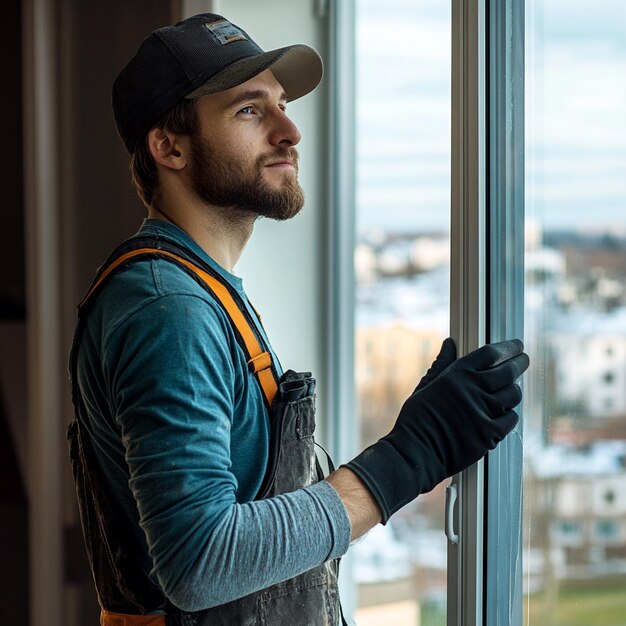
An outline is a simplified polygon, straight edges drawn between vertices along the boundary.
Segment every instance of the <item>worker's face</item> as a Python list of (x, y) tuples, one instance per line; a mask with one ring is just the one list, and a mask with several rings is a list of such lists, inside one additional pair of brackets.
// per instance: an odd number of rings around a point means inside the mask
[(268, 70), (233, 89), (202, 97), (198, 101), (199, 133), (191, 138), (190, 183), (196, 194), (205, 202), (217, 206), (233, 208), (280, 220), (289, 219), (298, 213), (303, 206), (304, 196), (297, 179), (298, 167), (298, 154), (294, 146), (300, 141), (301, 134), (285, 113), (286, 99), (282, 87)]

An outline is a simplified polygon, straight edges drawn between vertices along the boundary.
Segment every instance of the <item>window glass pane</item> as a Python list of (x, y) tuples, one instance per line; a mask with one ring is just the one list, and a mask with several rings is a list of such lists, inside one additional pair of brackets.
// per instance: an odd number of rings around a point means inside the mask
[(617, 626), (626, 623), (626, 369), (626, 53), (626, 4), (620, 0), (526, 0), (526, 242), (525, 333), (532, 364), (526, 379), (524, 483), (525, 491), (524, 550), (525, 623), (540, 626)]
[[(357, 243), (355, 251), (356, 293), (355, 370), (361, 443), (363, 448), (390, 431), (401, 406), (434, 359), (449, 328), (450, 49), (451, 17), (449, 4), (434, 0), (421, 1), (391, 0), (382, 7), (379, 1), (361, 0), (356, 3), (357, 21)], [(397, 513), (387, 526), (377, 526), (355, 548), (354, 574), (358, 588), (358, 607), (355, 617), (359, 626), (390, 624), (398, 626), (424, 626), (445, 624), (447, 544), (443, 530), (444, 484)]]

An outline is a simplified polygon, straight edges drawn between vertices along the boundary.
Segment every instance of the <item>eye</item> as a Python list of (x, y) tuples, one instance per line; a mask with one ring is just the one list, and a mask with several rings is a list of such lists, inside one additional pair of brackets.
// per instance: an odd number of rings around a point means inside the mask
[(239, 113), (242, 113), (246, 115), (250, 115), (254, 113), (254, 107), (250, 105), (251, 106), (242, 107), (244, 108), (240, 109)]

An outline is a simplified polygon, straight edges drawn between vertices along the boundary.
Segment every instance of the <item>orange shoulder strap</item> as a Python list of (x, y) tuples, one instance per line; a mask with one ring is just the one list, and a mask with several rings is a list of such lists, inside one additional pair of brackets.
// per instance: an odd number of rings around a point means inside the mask
[(220, 302), (243, 341), (242, 347), (246, 353), (250, 370), (256, 375), (264, 395), (268, 410), (272, 408), (272, 403), (277, 391), (277, 381), (272, 366), (272, 359), (271, 354), (263, 349), (253, 329), (227, 287), (219, 279), (205, 271), (187, 259), (170, 251), (156, 248), (143, 247), (124, 253), (107, 266), (90, 288), (87, 294), (79, 306), (79, 310), (100, 285), (122, 264), (135, 257), (148, 254), (169, 258), (195, 273)]
[(101, 608), (100, 626), (166, 626), (166, 619), (164, 615), (136, 615), (115, 613)]

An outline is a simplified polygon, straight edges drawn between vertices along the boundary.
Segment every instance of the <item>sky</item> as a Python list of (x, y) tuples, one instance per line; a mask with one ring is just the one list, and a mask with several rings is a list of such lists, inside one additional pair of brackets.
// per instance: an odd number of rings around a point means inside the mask
[[(620, 230), (626, 235), (626, 0), (526, 0), (526, 212), (548, 229)], [(450, 2), (439, 0), (387, 0), (383, 12), (379, 1), (357, 0), (357, 214), (360, 229), (381, 228), (387, 230), (439, 230), (448, 228), (450, 175)]]

